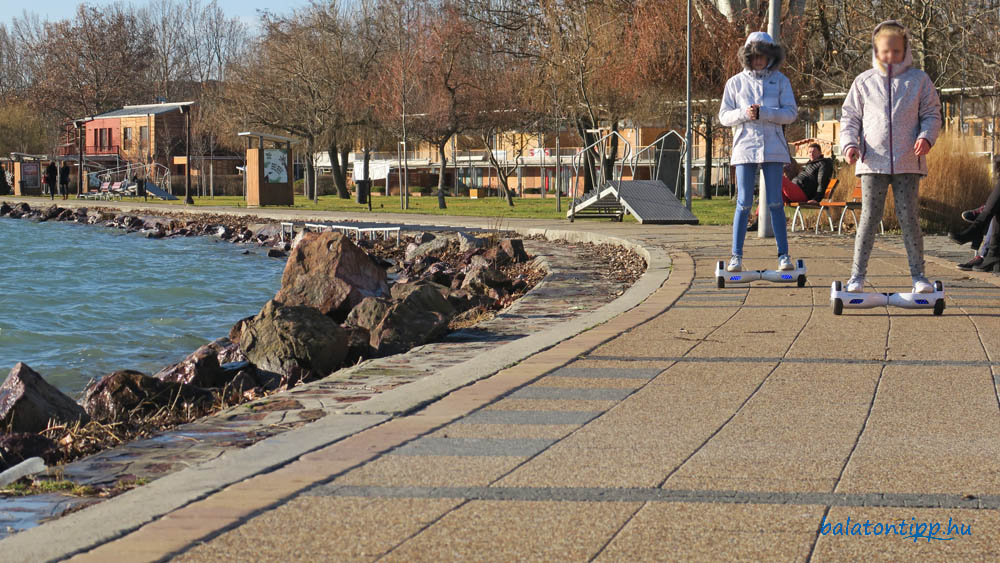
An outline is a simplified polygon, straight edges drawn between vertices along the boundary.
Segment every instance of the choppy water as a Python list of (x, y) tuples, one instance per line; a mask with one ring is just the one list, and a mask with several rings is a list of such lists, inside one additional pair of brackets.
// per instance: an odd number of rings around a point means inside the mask
[(18, 360), (26, 363), (60, 389), (76, 397), (91, 378), (97, 378), (118, 369), (134, 369), (150, 374), (167, 364), (178, 361), (200, 345), (226, 334), (239, 318), (254, 314), (278, 289), (284, 261), (265, 257), (255, 248), (252, 255), (243, 255), (245, 248), (208, 237), (196, 237), (153, 240), (100, 227), (66, 223), (40, 223), (0, 218), (0, 381)]

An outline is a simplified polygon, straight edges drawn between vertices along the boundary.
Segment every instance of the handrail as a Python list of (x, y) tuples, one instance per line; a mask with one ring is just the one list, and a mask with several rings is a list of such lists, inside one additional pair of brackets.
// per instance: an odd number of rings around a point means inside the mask
[[(680, 154), (686, 154), (686, 139), (675, 130), (670, 130), (659, 137), (650, 144), (635, 152), (633, 170), (637, 167), (640, 159), (640, 155), (651, 149), (654, 149), (659, 146), (661, 142), (672, 135), (677, 137), (681, 141)], [(658, 179), (662, 160), (655, 157), (655, 151), (650, 166), (650, 179)], [(680, 181), (681, 173), (681, 167), (678, 167), (677, 177), (675, 179), (674, 189), (675, 193)]]
[[(632, 145), (622, 134), (617, 131), (612, 131), (596, 141), (578, 151), (572, 158), (572, 163), (574, 170), (575, 185), (579, 185), (579, 173), (580, 163), (586, 152), (604, 142), (608, 139), (616, 136), (625, 144), (625, 151), (621, 161), (623, 165), (628, 162), (632, 154)], [(618, 168), (618, 177), (615, 181), (615, 165), (612, 161), (612, 182), (617, 184), (617, 194), (616, 198), (620, 205), (621, 189), (621, 176), (623, 172), (622, 168)], [(574, 222), (575, 216), (576, 203), (578, 198), (574, 197), (571, 205), (570, 222)], [(630, 165), (633, 178), (635, 173), (635, 165), (633, 161)], [(598, 187), (598, 195), (601, 189)]]

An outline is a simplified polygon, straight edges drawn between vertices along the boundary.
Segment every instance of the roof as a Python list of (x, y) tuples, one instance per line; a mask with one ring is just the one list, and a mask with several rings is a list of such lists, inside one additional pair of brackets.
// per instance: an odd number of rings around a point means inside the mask
[(177, 110), (186, 106), (191, 106), (194, 102), (177, 102), (175, 103), (167, 103), (140, 105), (126, 106), (120, 109), (93, 116), (94, 119), (133, 117), (142, 117), (150, 115), (156, 115)]

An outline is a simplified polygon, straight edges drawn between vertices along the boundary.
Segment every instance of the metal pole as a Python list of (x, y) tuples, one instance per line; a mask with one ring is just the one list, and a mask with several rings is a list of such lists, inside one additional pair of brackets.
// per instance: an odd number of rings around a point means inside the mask
[(556, 198), (556, 210), (561, 213), (561, 160), (560, 156), (561, 152), (560, 138), (561, 134), (561, 120), (557, 123), (556, 140), (556, 172), (555, 176)]
[(191, 178), (190, 174), (191, 164), (191, 124), (190, 109), (188, 106), (184, 113), (186, 118), (185, 122), (186, 134), (186, 150), (185, 173), (185, 204), (192, 205), (195, 204), (190, 191)]
[(687, 0), (687, 42), (686, 65), (686, 148), (685, 171), (685, 192), (686, 208), (690, 211), (692, 207), (692, 125), (691, 98), (692, 67), (691, 58), (691, 16), (692, 0)]
[[(764, 180), (763, 171), (760, 174), (758, 206), (758, 238), (770, 238), (774, 236), (769, 215), (769, 210), (767, 206), (766, 189)], [(781, 0), (770, 0), (769, 5), (768, 33), (776, 43), (780, 43), (780, 20)]]

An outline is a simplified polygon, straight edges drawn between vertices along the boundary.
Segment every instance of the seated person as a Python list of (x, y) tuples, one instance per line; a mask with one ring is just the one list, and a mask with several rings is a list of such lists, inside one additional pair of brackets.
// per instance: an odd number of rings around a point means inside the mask
[(833, 175), (833, 163), (830, 158), (824, 157), (820, 145), (813, 143), (808, 146), (810, 159), (790, 181), (783, 182), (783, 193), (786, 204), (792, 202), (801, 202), (816, 203), (823, 197), (825, 190)]
[[(823, 156), (820, 144), (813, 143), (808, 146), (810, 161), (801, 167), (794, 160), (785, 167), (782, 182), (782, 194), (785, 205), (794, 202), (816, 204), (823, 197), (825, 190), (833, 175), (833, 163), (831, 159)], [(749, 229), (752, 230), (756, 225), (756, 211)]]

